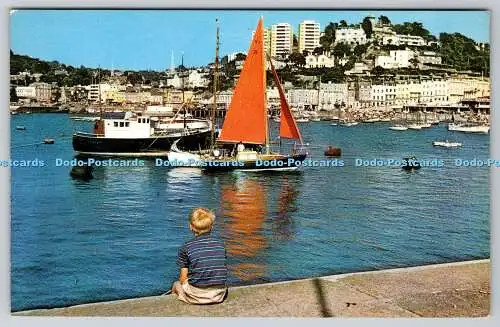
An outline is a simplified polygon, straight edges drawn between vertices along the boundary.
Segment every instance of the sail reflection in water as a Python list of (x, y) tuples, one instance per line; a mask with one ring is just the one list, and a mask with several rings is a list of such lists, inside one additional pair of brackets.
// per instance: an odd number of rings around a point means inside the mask
[(243, 282), (268, 281), (269, 258), (272, 254), (273, 249), (280, 249), (280, 242), (292, 240), (295, 234), (295, 227), (293, 215), (297, 210), (296, 201), (299, 193), (294, 186), (293, 175), (291, 180), (286, 176), (254, 176), (243, 174), (234, 179), (235, 175), (221, 179), (221, 200), (219, 213), (223, 220), (220, 231), (226, 243), (230, 272), (237, 281)]
[[(265, 189), (257, 180), (247, 179), (242, 179), (233, 184), (221, 185), (221, 214), (224, 218), (224, 237), (226, 241), (227, 254), (231, 259), (234, 264), (230, 264), (229, 268), (236, 277), (243, 281), (255, 280), (264, 275), (264, 264), (258, 263), (255, 259), (266, 246), (266, 240), (262, 232), (263, 225), (267, 212), (267, 195)], [(254, 260), (248, 260), (248, 258), (254, 258)]]

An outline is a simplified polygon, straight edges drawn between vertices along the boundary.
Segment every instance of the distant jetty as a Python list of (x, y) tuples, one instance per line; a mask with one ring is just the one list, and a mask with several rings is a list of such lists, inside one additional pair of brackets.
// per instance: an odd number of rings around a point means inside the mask
[(19, 106), (15, 111), (19, 113), (69, 113), (69, 109), (65, 108), (62, 108), (58, 106)]

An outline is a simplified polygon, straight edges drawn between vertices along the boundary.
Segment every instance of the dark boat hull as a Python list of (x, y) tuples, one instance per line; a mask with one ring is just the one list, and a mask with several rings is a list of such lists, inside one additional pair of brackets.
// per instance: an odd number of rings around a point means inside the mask
[[(221, 172), (238, 170), (247, 171), (290, 171), (298, 169), (301, 166), (295, 163), (300, 163), (305, 160), (307, 154), (298, 154), (300, 155), (288, 156), (282, 156), (282, 157), (270, 160), (264, 160), (259, 163), (256, 161), (247, 161), (243, 162), (218, 160), (205, 162), (202, 168), (203, 171), (208, 173), (213, 172)], [(264, 163), (267, 162), (267, 165)]]
[(210, 140), (210, 131), (179, 137), (180, 136), (159, 136), (144, 138), (135, 138), (131, 139), (123, 138), (110, 138), (100, 137), (92, 135), (79, 133), (73, 134), (72, 144), (75, 151), (82, 154), (107, 155), (135, 155), (139, 156), (144, 155), (153, 155), (161, 153), (165, 153), (169, 151), (173, 142), (180, 138), (178, 145), (188, 151), (198, 150), (206, 147)]

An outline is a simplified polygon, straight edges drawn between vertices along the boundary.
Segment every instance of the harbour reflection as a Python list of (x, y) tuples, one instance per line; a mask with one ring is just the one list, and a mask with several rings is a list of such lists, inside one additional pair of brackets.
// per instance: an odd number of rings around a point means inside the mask
[(221, 184), (221, 213), (225, 220), (224, 228), (227, 252), (227, 256), (237, 261), (229, 267), (235, 276), (242, 281), (246, 281), (258, 279), (264, 275), (265, 268), (263, 264), (256, 261), (247, 259), (257, 257), (266, 246), (266, 240), (262, 232), (263, 223), (267, 214), (267, 196), (266, 189), (257, 180), (247, 179), (243, 177), (230, 184)]
[(295, 232), (295, 225), (293, 215), (297, 211), (296, 200), (299, 194), (292, 177), (290, 181), (287, 176), (262, 176), (258, 177), (247, 175), (234, 176), (230, 178), (222, 178), (220, 186), (221, 193), (219, 213), (224, 220), (221, 230), (226, 241), (227, 254), (230, 259), (229, 267), (234, 277), (241, 281), (250, 281), (263, 280), (267, 275), (269, 256), (268, 250), (274, 247), (274, 243), (293, 239)]
[(278, 209), (272, 221), (272, 226), (273, 236), (275, 240), (292, 240), (295, 234), (295, 224), (291, 213), (295, 213), (298, 209), (296, 201), (300, 193), (295, 187), (294, 183), (285, 176), (282, 181), (281, 189), (279, 194)]

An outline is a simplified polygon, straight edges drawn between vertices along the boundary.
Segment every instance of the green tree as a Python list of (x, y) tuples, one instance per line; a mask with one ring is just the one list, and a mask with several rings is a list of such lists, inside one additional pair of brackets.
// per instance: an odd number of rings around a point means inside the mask
[(415, 70), (416, 69), (417, 69), (420, 62), (417, 57), (414, 57), (410, 59), (409, 62)]
[(372, 33), (373, 33), (373, 29), (372, 24), (369, 18), (370, 17), (365, 17), (362, 22), (361, 25), (361, 26), (364, 31), (366, 35), (367, 39), (371, 39)]
[(380, 24), (385, 25), (390, 25), (391, 23), (390, 19), (386, 16), (385, 15), (381, 15), (378, 19), (380, 23)]
[(306, 66), (305, 65), (306, 63), (304, 55), (298, 52), (293, 52), (293, 53), (289, 55), (289, 59), (292, 64), (298, 67)]
[(347, 28), (348, 26), (347, 22), (345, 20), (341, 20), (339, 23), (339, 27), (342, 28)]
[(335, 57), (338, 57), (349, 56), (351, 52), (350, 46), (346, 44), (343, 43), (339, 43), (335, 45), (332, 52)]
[(17, 102), (19, 100), (16, 92), (16, 89), (13, 85), (10, 89), (10, 102)]
[(245, 60), (247, 56), (245, 54), (241, 53), (237, 53), (235, 57), (236, 59), (236, 61), (241, 61)]
[(324, 35), (320, 37), (320, 43), (324, 49), (330, 49), (331, 45), (334, 44), (335, 40), (335, 32), (338, 27), (338, 23), (335, 23), (331, 22), (325, 27), (324, 34)]
[(372, 69), (371, 73), (376, 76), (379, 77), (384, 74), (385, 74), (386, 70), (380, 66), (377, 66), (373, 69)]

